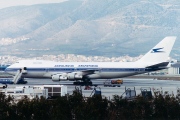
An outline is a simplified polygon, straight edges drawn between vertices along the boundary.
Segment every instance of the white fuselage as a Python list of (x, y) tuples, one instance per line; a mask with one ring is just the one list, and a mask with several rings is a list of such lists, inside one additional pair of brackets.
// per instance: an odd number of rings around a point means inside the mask
[(58, 74), (71, 73), (80, 73), (84, 75), (90, 79), (104, 79), (119, 78), (133, 75), (145, 73), (150, 71), (152, 70), (147, 70), (146, 67), (155, 64), (153, 63), (149, 63), (129, 62), (54, 62), (50, 61), (34, 60), (21, 60), (23, 61), (18, 61), (18, 62), (8, 67), (5, 71), (9, 73), (10, 74), (14, 75), (17, 73), (17, 69), (18, 70), (25, 67), (27, 71), (25, 75), (24, 73), (22, 77), (29, 78), (52, 78), (52, 75)]

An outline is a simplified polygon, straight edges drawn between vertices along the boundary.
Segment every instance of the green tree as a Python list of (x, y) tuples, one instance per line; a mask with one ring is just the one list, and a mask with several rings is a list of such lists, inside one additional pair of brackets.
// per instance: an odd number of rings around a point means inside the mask
[(51, 118), (54, 120), (71, 120), (72, 118), (70, 105), (68, 99), (68, 95), (66, 96), (61, 96), (59, 97), (55, 100), (51, 100), (51, 106), (52, 104), (51, 113)]
[(173, 97), (167, 96), (165, 98), (161, 95), (160, 95), (156, 97), (155, 98), (152, 104), (154, 105), (154, 113), (153, 117), (155, 118), (164, 119), (179, 119), (180, 117), (180, 106), (178, 100)]
[(49, 120), (51, 117), (51, 112), (52, 114), (51, 107), (52, 109), (51, 105), (52, 106), (51, 102), (46, 99), (43, 97), (39, 98), (37, 97), (32, 100), (31, 101), (30, 105), (31, 105), (33, 116), (32, 114), (32, 119), (39, 120), (43, 120), (41, 119), (45, 120)]
[(24, 98), (20, 100), (17, 104), (17, 109), (16, 107), (17, 114), (19, 119), (23, 120), (27, 120), (32, 119), (33, 113), (33, 109), (30, 99), (26, 96), (24, 96)]
[(116, 94), (112, 100), (109, 104), (109, 108), (107, 109), (109, 109), (108, 118), (112, 120), (121, 119), (147, 119), (152, 118), (152, 107), (150, 102), (148, 101), (150, 100), (144, 99), (145, 98), (139, 96), (135, 99), (132, 100), (124, 99), (121, 97), (117, 95)]
[(107, 116), (108, 111), (107, 110), (108, 104), (108, 100), (106, 99), (102, 99), (101, 95), (95, 95), (90, 98), (87, 98), (87, 100), (81, 108), (81, 114), (77, 113), (76, 112), (77, 118), (77, 119), (81, 119), (79, 118), (86, 120), (84, 119), (89, 120), (104, 120)]
[(15, 119), (17, 117), (15, 113), (16, 111), (13, 110), (12, 107), (11, 107), (14, 102), (14, 99), (12, 97), (8, 96), (6, 96), (2, 93), (0, 93), (0, 119), (6, 120), (4, 119), (8, 120), (6, 119), (11, 119), (11, 117), (12, 115)]
[(82, 108), (84, 105), (84, 99), (82, 95), (82, 93), (77, 90), (73, 91), (73, 94), (68, 97), (69, 105), (71, 112), (72, 117), (74, 117), (74, 115), (77, 120), (79, 115), (80, 114), (84, 114), (82, 112)]
[(135, 117), (133, 118), (138, 119), (152, 119), (153, 109), (153, 107), (151, 101), (148, 99), (146, 99), (140, 96), (138, 96), (135, 101), (135, 107), (133, 111), (135, 112), (133, 112)]

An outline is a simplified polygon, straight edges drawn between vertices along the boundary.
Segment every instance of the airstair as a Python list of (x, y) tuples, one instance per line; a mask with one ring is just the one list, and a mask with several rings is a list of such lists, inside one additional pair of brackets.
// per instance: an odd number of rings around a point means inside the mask
[(17, 72), (13, 79), (14, 84), (17, 84), (21, 79), (23, 73), (21, 68), (20, 70), (17, 70)]
[(131, 88), (130, 87), (126, 88), (125, 86), (125, 92), (120, 96), (126, 99), (131, 100), (135, 98), (136, 96), (136, 92), (135, 87)]
[(144, 87), (146, 88), (142, 87), (140, 88), (142, 97), (146, 99), (152, 99), (152, 92), (150, 87)]
[(101, 88), (99, 87), (94, 87), (93, 91), (91, 92), (90, 97), (91, 97), (94, 92), (94, 95), (100, 95), (101, 97)]

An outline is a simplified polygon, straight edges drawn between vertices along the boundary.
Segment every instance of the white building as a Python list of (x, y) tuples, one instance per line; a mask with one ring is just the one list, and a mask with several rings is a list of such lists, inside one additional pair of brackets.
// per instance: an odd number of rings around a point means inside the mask
[(172, 64), (170, 68), (168, 68), (168, 74), (171, 75), (180, 75), (180, 63), (174, 63), (176, 64)]
[(26, 95), (30, 100), (37, 97), (39, 97), (37, 98), (43, 97), (47, 99), (47, 98), (51, 98), (61, 96), (65, 96), (67, 93), (67, 86), (61, 85), (39, 85), (37, 86), (8, 86), (7, 88), (1, 87), (0, 88), (0, 93), (4, 93), (6, 96), (10, 96), (14, 97), (15, 101), (17, 101), (25, 97)]

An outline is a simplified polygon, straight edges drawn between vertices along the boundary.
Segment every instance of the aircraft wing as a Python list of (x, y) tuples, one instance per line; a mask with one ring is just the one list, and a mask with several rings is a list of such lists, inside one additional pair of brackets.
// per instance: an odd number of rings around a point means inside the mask
[(96, 73), (94, 72), (96, 71), (100, 71), (98, 70), (85, 70), (81, 71), (82, 73), (82, 75), (87, 75)]

